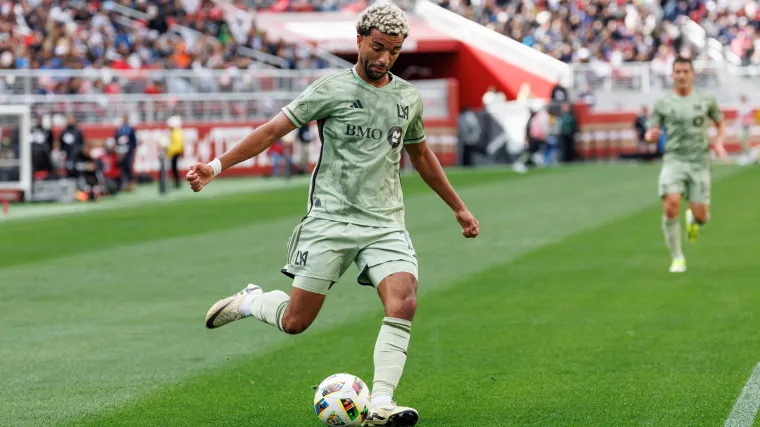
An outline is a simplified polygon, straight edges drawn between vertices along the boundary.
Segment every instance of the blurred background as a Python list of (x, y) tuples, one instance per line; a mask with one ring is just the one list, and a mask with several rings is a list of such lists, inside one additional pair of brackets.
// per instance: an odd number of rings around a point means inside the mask
[[(354, 21), (367, 2), (336, 0), (258, 0), (254, 1), (166, 0), (79, 1), (75, 0), (8, 0), (0, 2), (0, 131), (0, 188), (6, 201), (93, 201), (155, 181), (165, 172), (169, 183), (160, 191), (172, 191), (190, 164), (213, 159), (271, 116), (320, 76), (352, 66), (356, 56)], [(760, 9), (754, 0), (567, 1), (553, 0), (423, 0), (399, 2), (410, 16), (411, 34), (392, 72), (416, 85), (423, 95), (428, 141), (445, 166), (502, 165), (520, 171), (578, 161), (649, 161), (661, 155), (662, 145), (642, 142), (647, 115), (656, 97), (671, 89), (670, 67), (678, 54), (694, 58), (698, 74), (696, 86), (715, 94), (728, 120), (728, 149), (743, 164), (757, 159), (751, 148), (760, 141), (757, 108), (760, 103)], [(266, 154), (231, 169), (226, 176), (286, 176), (309, 173), (317, 159), (320, 143), (308, 126), (277, 142)]]

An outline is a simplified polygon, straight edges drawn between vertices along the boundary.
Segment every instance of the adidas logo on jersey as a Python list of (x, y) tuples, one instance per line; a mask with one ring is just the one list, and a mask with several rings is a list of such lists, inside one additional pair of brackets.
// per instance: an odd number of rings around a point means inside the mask
[(351, 108), (354, 108), (363, 109), (363, 106), (359, 99), (355, 101), (355, 102), (351, 104)]

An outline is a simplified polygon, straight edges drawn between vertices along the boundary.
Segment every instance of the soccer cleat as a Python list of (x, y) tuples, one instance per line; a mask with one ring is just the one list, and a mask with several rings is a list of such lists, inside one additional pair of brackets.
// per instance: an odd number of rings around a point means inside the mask
[(240, 311), (241, 305), (245, 297), (252, 293), (260, 295), (264, 293), (260, 287), (250, 283), (246, 288), (234, 295), (223, 299), (216, 302), (207, 313), (205, 319), (206, 327), (210, 329), (218, 328), (232, 322), (240, 319), (244, 317)]
[(686, 261), (685, 258), (677, 258), (673, 260), (669, 270), (669, 272), (674, 273), (682, 273), (687, 271)]
[(699, 230), (699, 225), (695, 222), (693, 213), (691, 209), (687, 209), (685, 214), (686, 218), (686, 225), (689, 243), (695, 243), (697, 239)]
[(419, 415), (415, 409), (406, 407), (401, 407), (392, 402), (389, 404), (376, 405), (371, 408), (369, 414), (361, 426), (369, 427), (376, 426), (399, 427), (410, 427), (416, 425)]

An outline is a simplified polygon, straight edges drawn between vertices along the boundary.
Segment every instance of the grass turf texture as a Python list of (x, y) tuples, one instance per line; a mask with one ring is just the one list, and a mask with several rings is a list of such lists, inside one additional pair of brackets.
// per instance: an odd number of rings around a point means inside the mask
[[(669, 261), (659, 226), (660, 210), (656, 197), (656, 166), (592, 166), (519, 176), (496, 170), (452, 173), (452, 181), (481, 222), (482, 234), (477, 240), (464, 240), (450, 211), (415, 177), (404, 178), (408, 224), (421, 264), (420, 306), (413, 328), (409, 357), (396, 399), (421, 411), (420, 426), (589, 425), (721, 425), (760, 356), (757, 269), (760, 225), (756, 222), (758, 169), (716, 168), (712, 220), (695, 246), (685, 246), (690, 272), (676, 277), (667, 273)], [(203, 315), (212, 303), (254, 281), (268, 289), (287, 289), (290, 283), (277, 271), (284, 262), (285, 242), (304, 209), (305, 188), (119, 209), (61, 218), (0, 224), (0, 379), (0, 425), (194, 425), (317, 426), (311, 405), (315, 385), (332, 373), (349, 372), (372, 381), (372, 352), (383, 311), (373, 290), (356, 285), (354, 268), (335, 286), (314, 326), (301, 337), (289, 337), (251, 319), (212, 332), (203, 328)]]

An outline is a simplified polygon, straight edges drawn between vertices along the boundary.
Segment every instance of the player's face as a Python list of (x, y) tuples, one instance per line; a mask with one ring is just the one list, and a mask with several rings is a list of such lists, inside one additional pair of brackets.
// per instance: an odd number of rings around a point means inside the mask
[(400, 34), (395, 36), (382, 33), (374, 28), (368, 36), (357, 35), (357, 39), (359, 52), (359, 62), (366, 75), (373, 81), (383, 78), (392, 67), (399, 55), (404, 39)]
[(673, 67), (672, 76), (676, 89), (688, 89), (692, 87), (692, 83), (694, 75), (694, 71), (691, 65), (687, 63), (674, 63)]

